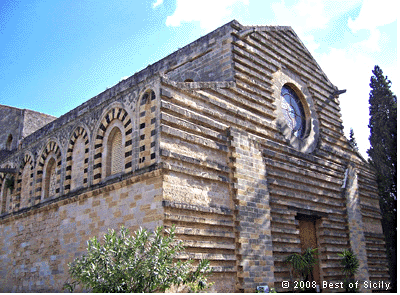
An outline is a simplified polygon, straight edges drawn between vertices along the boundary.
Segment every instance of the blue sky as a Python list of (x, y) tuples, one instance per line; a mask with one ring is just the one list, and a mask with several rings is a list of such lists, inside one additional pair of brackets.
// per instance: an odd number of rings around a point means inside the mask
[(288, 25), (292, 27), (332, 82), (340, 89), (347, 89), (346, 93), (340, 96), (341, 106), (346, 136), (352, 126), (361, 152), (364, 156), (369, 146), (368, 109), (369, 80), (374, 65), (378, 64), (393, 83), (392, 89), (396, 95), (398, 87), (397, 66), (397, 14), (394, 0), (345, 0), (296, 0), (292, 1), (274, 0), (206, 0), (200, 1), (178, 0), (120, 1), (70, 1), (48, 0), (14, 1), (2, 0), (0, 6), (0, 104), (29, 109), (53, 115), (58, 117), (117, 83), (123, 78), (131, 75), (231, 20), (236, 19), (244, 25)]

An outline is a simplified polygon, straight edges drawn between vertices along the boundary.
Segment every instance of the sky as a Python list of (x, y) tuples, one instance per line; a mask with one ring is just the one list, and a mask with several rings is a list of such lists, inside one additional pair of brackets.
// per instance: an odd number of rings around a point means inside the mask
[(333, 84), (348, 91), (339, 97), (345, 134), (348, 138), (352, 127), (361, 154), (367, 159), (366, 151), (369, 147), (369, 84), (374, 66), (378, 64), (392, 83), (392, 91), (398, 95), (397, 40), (397, 12), (395, 0), (285, 0), (204, 0), (200, 1), (180, 0), (117, 1), (89, 0), (72, 1), (50, 0), (11, 1), (0, 0), (0, 104), (29, 109), (59, 117), (127, 77), (132, 75), (180, 48), (234, 19), (245, 25), (274, 25), (291, 26)]

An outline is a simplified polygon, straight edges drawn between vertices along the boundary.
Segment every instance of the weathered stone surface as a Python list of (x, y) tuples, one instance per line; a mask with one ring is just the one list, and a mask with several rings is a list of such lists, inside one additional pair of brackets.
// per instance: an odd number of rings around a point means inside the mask
[[(48, 123), (56, 119), (55, 117), (40, 113), (25, 109), (20, 109), (12, 107), (0, 105), (0, 151), (9, 150), (15, 150), (18, 146), (22, 139), (44, 126)], [(10, 135), (12, 136), (12, 141), (9, 146), (6, 145)], [(0, 160), (2, 159), (2, 155), (0, 153)]]
[[(101, 235), (108, 229), (124, 225), (133, 230), (141, 226), (152, 229), (159, 225), (177, 227), (177, 236), (187, 248), (180, 258), (209, 259), (213, 270), (214, 292), (254, 292), (259, 285), (267, 285), (283, 292), (282, 282), (290, 279), (288, 264), (283, 262), (288, 255), (301, 252), (300, 224), (303, 217), (314, 221), (318, 252), (319, 281), (340, 282), (343, 278), (338, 254), (345, 249), (353, 247), (361, 263), (360, 280), (388, 281), (387, 264), (376, 183), (373, 169), (349, 145), (343, 133), (339, 101), (331, 96), (337, 88), (328, 79), (291, 28), (270, 26), (251, 27), (232, 21), (101, 93), (58, 119), (26, 110), (0, 106), (0, 168), (11, 169), (0, 173), (0, 292), (60, 291), (67, 277), (67, 263), (83, 252), (87, 238)], [(280, 91), (284, 84), (294, 88), (305, 111), (306, 131), (303, 138), (296, 137), (285, 122), (280, 100)], [(5, 186), (14, 175), (14, 189)], [(9, 133), (14, 140), (7, 146)], [(349, 167), (358, 174), (349, 173)]]

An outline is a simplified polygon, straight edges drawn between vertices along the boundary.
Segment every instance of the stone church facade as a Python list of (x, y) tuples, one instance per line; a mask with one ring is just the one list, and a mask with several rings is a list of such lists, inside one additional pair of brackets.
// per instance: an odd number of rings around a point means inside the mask
[(60, 291), (68, 276), (67, 263), (84, 253), (87, 239), (124, 225), (132, 231), (142, 226), (151, 229), (159, 225), (176, 226), (177, 237), (184, 241), (186, 252), (179, 258), (210, 259), (213, 270), (211, 280), (215, 281), (212, 292), (254, 292), (257, 286), (264, 285), (285, 291), (281, 283), (290, 279), (288, 264), (284, 264), (285, 257), (309, 247), (318, 248), (318, 263), (312, 276), (322, 291), (336, 291), (322, 286), (324, 282), (335, 283), (343, 280), (338, 254), (345, 249), (352, 248), (361, 263), (356, 278), (361, 281), (389, 281), (375, 176), (370, 166), (349, 144), (344, 135), (338, 98), (340, 91), (329, 80), (291, 28), (275, 26), (248, 26), (232, 21), (110, 88), (59, 118), (24, 110), (1, 106), (0, 203), (0, 291)]

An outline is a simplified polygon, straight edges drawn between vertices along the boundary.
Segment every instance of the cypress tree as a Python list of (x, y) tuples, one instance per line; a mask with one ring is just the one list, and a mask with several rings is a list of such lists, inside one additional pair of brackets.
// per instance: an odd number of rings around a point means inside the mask
[(349, 140), (350, 145), (357, 151), (359, 150), (358, 147), (357, 143), (355, 138), (354, 131), (351, 127), (350, 129)]
[(390, 89), (391, 85), (391, 81), (385, 76), (379, 66), (375, 66), (373, 72), (370, 82), (371, 91), (369, 96), (370, 112), (370, 122), (369, 120), (370, 136), (369, 138), (371, 147), (367, 152), (370, 158), (370, 162), (376, 170), (379, 195), (380, 199), (380, 207), (382, 215), (382, 225), (385, 237), (387, 252), (389, 263), (389, 270), (393, 287), (392, 291), (396, 292), (397, 288), (396, 280), (397, 278), (396, 264), (397, 258), (397, 225), (397, 214), (396, 210), (397, 196), (397, 98)]

